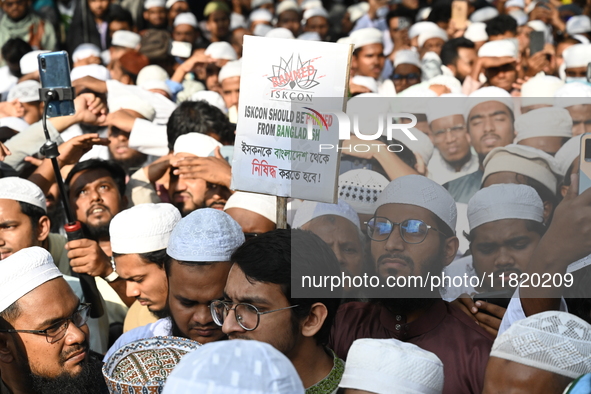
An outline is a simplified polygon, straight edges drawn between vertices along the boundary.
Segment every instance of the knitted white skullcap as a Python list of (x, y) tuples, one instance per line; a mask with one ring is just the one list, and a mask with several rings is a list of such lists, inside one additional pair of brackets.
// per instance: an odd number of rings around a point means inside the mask
[(20, 59), (19, 64), (22, 75), (25, 75), (33, 72), (38, 71), (39, 67), (38, 59), (38, 55), (41, 54), (51, 52), (47, 50), (34, 50), (26, 54)]
[(418, 44), (419, 48), (422, 48), (425, 42), (430, 39), (433, 38), (439, 38), (446, 42), (448, 41), (448, 37), (447, 32), (439, 27), (435, 28), (431, 28), (425, 31), (420, 33), (418, 37)]
[(395, 53), (394, 64), (394, 70), (398, 65), (405, 64), (411, 64), (421, 68), (421, 62), (418, 53), (414, 51), (410, 50), (400, 50)]
[(464, 107), (466, 103), (466, 97), (449, 97), (449, 99), (441, 98), (433, 98), (428, 100), (426, 107), (426, 114), (429, 125), (435, 120), (446, 117), (456, 115), (460, 115), (464, 118)]
[(374, 214), (377, 207), (376, 203), (380, 194), (389, 183), (388, 179), (379, 173), (368, 169), (358, 169), (349, 171), (344, 173), (339, 176), (338, 185), (338, 199), (346, 202), (359, 214)]
[(378, 199), (376, 206), (379, 207), (386, 204), (406, 204), (421, 207), (431, 212), (449, 226), (450, 229), (455, 232), (457, 217), (457, 208), (454, 200), (447, 190), (440, 185), (424, 176), (418, 175), (407, 175), (394, 179), (384, 190)]
[(221, 84), (225, 79), (233, 77), (240, 77), (241, 73), (242, 64), (241, 59), (233, 61), (230, 61), (223, 66), (220, 71), (218, 75), (218, 82)]
[(191, 26), (195, 28), (198, 28), (198, 23), (197, 19), (193, 13), (189, 12), (185, 12), (177, 15), (174, 20), (173, 25), (175, 27), (181, 25), (187, 25)]
[(379, 394), (391, 394), (394, 387), (397, 394), (442, 394), (444, 382), (444, 367), (442, 361), (433, 353), (422, 349), (416, 345), (395, 339), (369, 339), (365, 338), (355, 340), (349, 350), (343, 376), (338, 387), (349, 388)]
[(165, 8), (166, 4), (166, 1), (164, 0), (145, 0), (144, 4), (144, 8), (147, 10), (154, 7), (160, 7)]
[(354, 45), (354, 48), (357, 49), (367, 45), (376, 44), (383, 44), (383, 35), (381, 31), (375, 28), (367, 28), (359, 29), (351, 33), (349, 37), (350, 37)]
[(500, 40), (491, 41), (484, 43), (478, 52), (478, 57), (512, 57), (517, 59), (518, 55), (518, 49), (513, 41), (506, 39)]
[(96, 45), (89, 43), (84, 43), (77, 46), (72, 55), (72, 60), (74, 63), (80, 60), (93, 56), (100, 57), (101, 51)]
[(570, 17), (566, 24), (566, 31), (568, 35), (582, 34), (591, 32), (591, 20), (588, 16), (584, 15), (577, 15)]
[(414, 24), (409, 28), (408, 35), (411, 39), (418, 36), (421, 33), (428, 30), (438, 28), (438, 27), (434, 22), (426, 21), (421, 21), (423, 22), (418, 22)]
[(46, 199), (42, 190), (34, 183), (25, 179), (14, 177), (7, 177), (5, 178), (0, 178), (0, 199), (5, 199), (23, 202), (36, 206), (42, 209), (46, 212), (47, 211), (46, 204)]
[(303, 14), (302, 25), (304, 25), (307, 23), (308, 19), (315, 17), (323, 17), (327, 19), (328, 19), (328, 14), (327, 10), (321, 7), (314, 7), (316, 8), (307, 9)]
[(530, 111), (525, 114), (518, 116), (515, 121), (515, 129), (516, 137), (514, 141), (516, 143), (528, 138), (541, 137), (558, 137), (571, 138), (573, 124), (572, 119), (569, 113), (566, 109), (553, 107), (545, 107)]
[(267, 22), (271, 22), (273, 19), (273, 15), (269, 10), (265, 9), (256, 9), (250, 13), (249, 18), (250, 23), (257, 21)]
[(209, 45), (205, 51), (205, 55), (208, 55), (214, 59), (237, 60), (237, 55), (235, 49), (229, 43), (224, 41), (214, 42)]
[(277, 28), (270, 29), (269, 32), (265, 34), (265, 37), (270, 38), (271, 38), (294, 39), (296, 39), (295, 38), (292, 32), (288, 29), (281, 27)]
[(467, 214), (470, 227), (470, 231), (484, 224), (498, 220), (511, 219), (518, 219), (531, 220), (542, 223), (544, 207), (541, 199), (535, 189), (527, 185), (515, 184), (496, 184), (484, 188), (478, 191), (469, 201)]
[(86, 76), (90, 76), (94, 78), (102, 81), (106, 81), (112, 78), (109, 71), (105, 66), (96, 64), (89, 64), (72, 68), (70, 75), (70, 79), (72, 82)]
[(582, 67), (586, 67), (591, 61), (591, 44), (576, 44), (571, 46), (564, 50), (563, 54), (564, 62), (566, 69), (573, 68)]
[(486, 24), (482, 22), (478, 22), (470, 24), (464, 33), (464, 37), (474, 42), (488, 41), (488, 35), (486, 32)]
[(508, 360), (574, 379), (584, 374), (591, 372), (591, 325), (579, 318), (569, 313), (557, 311), (549, 311), (533, 315), (525, 319), (513, 323), (509, 329), (497, 337), (493, 345), (490, 356)]
[(580, 82), (572, 82), (566, 84), (555, 92), (554, 97), (555, 97), (554, 104), (556, 107), (565, 108), (575, 105), (587, 104), (591, 104), (591, 86)]
[(168, 241), (174, 228), (181, 218), (181, 214), (177, 208), (171, 204), (165, 203), (156, 204), (150, 203), (144, 203), (125, 210), (114, 216), (110, 224), (109, 229), (111, 247), (113, 252), (121, 254), (136, 254), (147, 253), (165, 249), (168, 245)]
[(113, 46), (118, 46), (132, 49), (136, 49), (140, 44), (141, 40), (141, 36), (134, 32), (124, 30), (120, 30), (113, 33), (111, 44)]
[(554, 94), (565, 84), (562, 80), (556, 77), (540, 73), (535, 76), (524, 83), (521, 89), (521, 107), (525, 107), (542, 104), (553, 106), (554, 102)]
[(289, 10), (293, 10), (299, 12), (299, 8), (296, 2), (291, 0), (284, 0), (279, 3), (276, 7), (276, 15), (278, 16), (282, 13)]
[(220, 262), (229, 261), (232, 254), (245, 240), (241, 227), (234, 219), (224, 212), (209, 208), (203, 208), (194, 211), (179, 221), (170, 237), (166, 253), (175, 260), (193, 262)]
[(471, 14), (469, 20), (474, 23), (481, 22), (485, 22), (494, 18), (499, 15), (499, 13), (497, 9), (489, 6), (489, 7), (480, 8)]
[(20, 102), (25, 103), (40, 101), (39, 90), (41, 88), (41, 84), (35, 80), (25, 80), (12, 87), (9, 91), (7, 97), (7, 101), (11, 101), (17, 98)]
[(552, 192), (556, 191), (558, 179), (557, 178), (558, 168), (554, 157), (538, 149), (523, 145), (510, 144), (504, 147), (498, 147), (489, 152), (483, 163), (484, 169), (484, 173), (482, 179), (483, 184), (489, 175), (500, 172), (513, 172), (518, 174), (527, 176), (541, 183), (545, 186)]
[(108, 102), (109, 112), (114, 112), (121, 109), (125, 109), (132, 110), (138, 113), (147, 120), (152, 121), (154, 118), (156, 113), (154, 107), (147, 101), (134, 94), (123, 94), (109, 95)]
[(514, 109), (514, 103), (513, 99), (509, 93), (503, 89), (492, 86), (480, 88), (469, 95), (467, 100), (464, 114), (467, 122), (469, 121), (469, 116), (473, 108), (482, 103), (493, 101), (497, 101), (507, 106), (512, 113)]
[(146, 82), (155, 80), (160, 81), (166, 81), (169, 77), (168, 73), (161, 66), (155, 65), (148, 65), (140, 70), (137, 76), (136, 84), (141, 85)]
[(206, 157), (217, 147), (222, 147), (223, 145), (213, 138), (207, 135), (195, 132), (180, 135), (176, 140), (173, 147), (174, 153), (189, 153), (199, 157)]
[(355, 210), (347, 203), (343, 200), (339, 199), (337, 204), (332, 204), (309, 201), (305, 201), (300, 205), (295, 214), (293, 219), (292, 228), (300, 228), (307, 223), (316, 218), (327, 215), (333, 215), (342, 217), (348, 220), (358, 228), (360, 228), (359, 218)]
[(227, 201), (224, 207), (224, 211), (225, 211), (231, 208), (238, 208), (254, 212), (266, 218), (276, 224), (276, 204), (277, 198), (274, 196), (265, 195), (256, 193), (241, 192), (237, 191)]
[(3, 273), (0, 276), (0, 312), (4, 311), (15, 302), (28, 293), (48, 281), (63, 276), (55, 264), (49, 252), (43, 248), (36, 246), (22, 249), (0, 261), (0, 271)]

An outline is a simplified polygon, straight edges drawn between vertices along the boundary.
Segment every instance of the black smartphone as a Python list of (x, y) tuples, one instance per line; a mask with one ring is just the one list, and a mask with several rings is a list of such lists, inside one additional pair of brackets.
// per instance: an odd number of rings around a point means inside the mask
[[(67, 89), (71, 88), (70, 69), (68, 55), (66, 51), (59, 51), (57, 52), (51, 52), (38, 55), (38, 61), (40, 74), (41, 84), (43, 88), (63, 88)], [(73, 100), (53, 100), (47, 103), (47, 117), (53, 117), (75, 115), (75, 108)]]
[(586, 133), (581, 136), (579, 164), (579, 194), (582, 194), (586, 190), (591, 187), (591, 133)]
[(474, 295), (473, 298), (474, 301), (482, 301), (496, 305), (502, 307), (506, 309), (507, 308), (511, 298), (515, 291), (515, 289), (508, 290), (496, 291), (482, 293)]
[(589, 63), (588, 63), (587, 67), (586, 78), (588, 82), (591, 82), (591, 62)]
[(530, 46), (529, 44), (530, 52), (530, 56), (534, 55), (534, 54), (543, 50), (545, 43), (545, 39), (544, 32), (534, 31), (533, 30), (530, 34)]

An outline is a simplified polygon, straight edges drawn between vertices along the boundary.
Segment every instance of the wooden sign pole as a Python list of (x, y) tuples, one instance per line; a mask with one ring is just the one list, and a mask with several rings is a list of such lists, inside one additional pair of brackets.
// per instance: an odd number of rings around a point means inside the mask
[(277, 204), (276, 211), (277, 219), (276, 228), (279, 229), (287, 229), (287, 197), (283, 197), (277, 196)]

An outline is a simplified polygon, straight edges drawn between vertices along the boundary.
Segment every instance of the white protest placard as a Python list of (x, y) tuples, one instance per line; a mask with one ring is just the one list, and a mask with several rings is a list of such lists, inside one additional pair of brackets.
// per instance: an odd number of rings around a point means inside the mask
[(245, 36), (244, 40), (235, 148), (232, 166), (232, 189), (236, 190), (333, 203), (337, 202), (336, 191), (340, 152), (336, 149), (321, 152), (320, 144), (331, 144), (335, 147), (339, 146), (337, 118), (330, 111), (344, 111), (348, 79), (348, 72), (352, 46), (344, 44)]

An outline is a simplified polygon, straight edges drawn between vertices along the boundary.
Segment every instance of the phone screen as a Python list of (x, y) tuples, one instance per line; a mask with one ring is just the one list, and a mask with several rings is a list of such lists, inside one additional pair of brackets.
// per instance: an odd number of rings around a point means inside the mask
[(530, 56), (534, 54), (543, 50), (545, 43), (545, 39), (544, 32), (534, 31), (530, 33)]
[[(72, 87), (70, 77), (70, 71), (68, 55), (65, 51), (42, 53), (38, 57), (39, 68), (41, 84), (43, 88), (57, 88), (68, 89)], [(52, 117), (67, 116), (75, 114), (75, 109), (73, 100), (51, 100), (47, 105), (47, 116)]]

